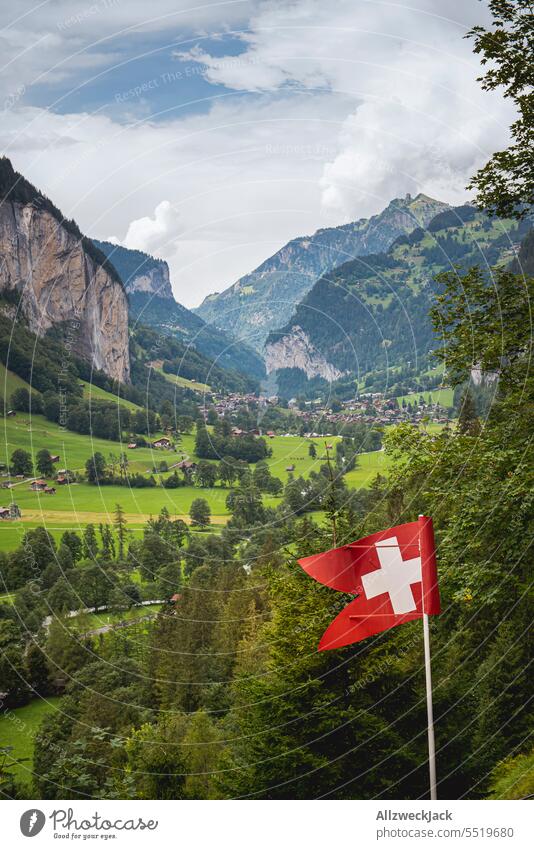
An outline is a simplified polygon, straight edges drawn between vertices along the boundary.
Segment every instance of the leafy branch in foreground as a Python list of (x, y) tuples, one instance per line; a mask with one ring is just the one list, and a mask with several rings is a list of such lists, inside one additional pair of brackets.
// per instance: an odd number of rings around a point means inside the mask
[(534, 173), (532, 167), (534, 147), (534, 5), (531, 0), (490, 0), (489, 7), (493, 17), (493, 29), (475, 26), (466, 36), (474, 39), (474, 52), (481, 55), (481, 63), (485, 68), (485, 74), (479, 80), (485, 90), (491, 91), (503, 86), (505, 95), (513, 101), (519, 116), (510, 128), (512, 143), (506, 150), (496, 152), (484, 166), (473, 177), (467, 188), (477, 190), (476, 203), (497, 216), (522, 218), (527, 215), (534, 203)]

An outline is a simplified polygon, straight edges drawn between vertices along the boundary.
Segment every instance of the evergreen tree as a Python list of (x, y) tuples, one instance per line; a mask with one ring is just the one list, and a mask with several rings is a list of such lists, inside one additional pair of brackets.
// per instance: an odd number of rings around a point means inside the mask
[(62, 535), (61, 540), (61, 544), (65, 545), (70, 549), (74, 562), (78, 561), (82, 556), (83, 550), (83, 542), (75, 531), (65, 531)]
[(106, 560), (111, 560), (115, 558), (115, 542), (112, 530), (108, 524), (101, 523), (99, 526), (101, 541), (101, 555)]
[(119, 547), (118, 554), (120, 562), (124, 560), (125, 544), (128, 532), (126, 528), (127, 522), (124, 512), (120, 504), (117, 503), (116, 506), (114, 518), (114, 524), (116, 531)]
[(476, 408), (471, 392), (467, 389), (461, 397), (458, 424), (458, 430), (462, 435), (477, 436), (480, 432), (480, 423), (477, 415)]
[(86, 525), (83, 533), (82, 548), (82, 555), (84, 559), (94, 560), (98, 556), (99, 550), (97, 538), (94, 525), (90, 523)]

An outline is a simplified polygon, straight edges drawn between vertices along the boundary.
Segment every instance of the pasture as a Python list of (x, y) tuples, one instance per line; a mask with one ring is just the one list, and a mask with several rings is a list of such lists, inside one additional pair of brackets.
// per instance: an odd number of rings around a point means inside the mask
[(60, 709), (61, 698), (56, 696), (50, 696), (45, 699), (34, 699), (28, 704), (22, 707), (11, 709), (3, 707), (0, 713), (0, 747), (14, 747), (9, 756), (13, 759), (27, 759), (22, 763), (14, 765), (10, 772), (20, 780), (30, 782), (32, 777), (34, 738), (39, 727), (45, 716)]
[[(22, 510), (22, 520), (6, 520), (0, 524), (0, 550), (12, 550), (18, 546), (25, 531), (37, 525), (45, 525), (57, 541), (66, 529), (81, 531), (88, 524), (112, 523), (116, 505), (120, 503), (126, 516), (129, 532), (135, 536), (142, 534), (143, 523), (166, 507), (172, 517), (189, 521), (188, 513), (193, 499), (201, 497), (207, 499), (212, 512), (211, 522), (215, 530), (225, 524), (228, 517), (226, 501), (230, 489), (217, 485), (213, 489), (190, 486), (168, 489), (161, 487), (141, 489), (118, 486), (93, 486), (84, 481), (56, 487), (56, 495), (30, 491), (30, 481), (16, 481), (11, 490), (0, 491), (0, 503), (7, 506), (13, 499)], [(65, 430), (41, 416), (30, 416), (22, 413), (1, 422), (3, 440), (0, 446), (0, 460), (8, 462), (14, 448), (23, 448), (35, 455), (42, 447), (60, 455), (58, 466), (83, 471), (85, 462), (92, 453), (99, 450), (107, 460), (111, 454), (117, 456), (122, 449), (128, 456), (130, 469), (144, 474), (164, 460), (169, 466), (185, 457), (195, 460), (193, 434), (182, 435), (176, 452), (149, 448), (127, 449), (126, 444), (85, 436)], [(317, 471), (326, 459), (326, 444), (331, 445), (330, 457), (334, 457), (337, 437), (321, 437), (311, 440), (296, 436), (276, 436), (265, 440), (273, 452), (268, 461), (272, 474), (286, 483), (292, 466), (294, 475), (307, 477), (313, 469)], [(346, 481), (350, 488), (368, 487), (377, 473), (387, 473), (389, 459), (382, 450), (359, 455), (357, 468), (347, 474)], [(264, 495), (265, 506), (275, 506), (280, 499)], [(316, 459), (309, 456), (310, 441), (315, 443), (317, 454)], [(154, 477), (160, 482), (170, 473), (158, 474)], [(440, 428), (430, 424), (429, 429)]]

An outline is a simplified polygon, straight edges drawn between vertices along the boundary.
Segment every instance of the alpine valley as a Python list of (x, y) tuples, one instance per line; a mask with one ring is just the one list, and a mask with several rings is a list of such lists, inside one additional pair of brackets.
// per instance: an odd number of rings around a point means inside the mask
[[(167, 805), (175, 835), (194, 835), (195, 846), (289, 843), (297, 829), (308, 849), (387, 830), (359, 817), (365, 799), (392, 821), (402, 799), (411, 843), (433, 816), (455, 817), (455, 802), (486, 802), (472, 829), (453, 821), (450, 833), (521, 845), (527, 808), (491, 806), (491, 800), (534, 799), (532, 723), (532, 541), (534, 534), (534, 395), (532, 305), (534, 301), (534, 31), (531, 0), (435, 1), (426, 15), (420, 3), (323, 3), (306, 0), (210, 4), (79, 2), (18, 3), (1, 42), (6, 66), (1, 138), (13, 159), (0, 158), (0, 800), (14, 814), (12, 833), (36, 836), (55, 801), (70, 813), (130, 801), (149, 823), (153, 799)], [(321, 822), (304, 820), (292, 801), (349, 801), (352, 817)], [(285, 800), (283, 822), (272, 805), (261, 821), (247, 800)], [(184, 805), (180, 801), (233, 800), (232, 810)], [(54, 837), (96, 837), (81, 824)], [(79, 223), (65, 217), (56, 204), (75, 211)], [(324, 222), (340, 224), (299, 236)]]
[(223, 293), (208, 296), (196, 312), (209, 323), (231, 332), (263, 352), (263, 345), (270, 331), (280, 328), (291, 318), (297, 306), (322, 274), (358, 256), (386, 250), (398, 236), (409, 233), (417, 227), (424, 227), (439, 212), (447, 208), (446, 204), (419, 193), (414, 199), (409, 195), (402, 199), (394, 199), (380, 214), (337, 227), (319, 230), (312, 235), (293, 239), (254, 271), (239, 280)]
[(460, 274), (474, 265), (502, 266), (512, 261), (531, 226), (531, 221), (492, 220), (471, 206), (462, 206), (439, 213), (428, 224), (426, 229), (419, 228), (398, 237), (387, 251), (360, 256), (334, 269), (320, 278), (297, 307), (290, 321), (282, 328), (269, 334), (265, 348), (267, 372), (275, 372), (285, 394), (295, 394), (304, 389), (308, 380), (318, 378), (329, 382), (354, 376), (382, 390), (395, 381), (395, 374), (402, 368), (418, 375), (436, 364), (429, 356), (435, 343), (430, 316), (432, 301), (439, 288), (438, 278), (441, 273), (454, 269)]

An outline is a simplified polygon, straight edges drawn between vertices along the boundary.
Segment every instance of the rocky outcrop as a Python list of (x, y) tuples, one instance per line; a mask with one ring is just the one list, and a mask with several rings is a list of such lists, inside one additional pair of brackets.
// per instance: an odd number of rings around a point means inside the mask
[(220, 294), (208, 296), (196, 311), (205, 321), (229, 332), (252, 345), (260, 352), (270, 332), (284, 327), (294, 313), (296, 307), (311, 289), (320, 276), (356, 257), (386, 250), (399, 236), (412, 232), (418, 227), (425, 227), (436, 214), (449, 208), (446, 204), (419, 193), (414, 199), (409, 195), (391, 201), (387, 207), (377, 215), (336, 227), (318, 230), (312, 235), (294, 239), (265, 261), (254, 271), (239, 280), (231, 287)]
[(168, 264), (165, 261), (160, 264), (149, 269), (144, 273), (140, 274), (132, 278), (128, 281), (127, 292), (139, 292), (153, 294), (166, 299), (172, 299), (173, 297), (170, 281)]
[(141, 251), (131, 249), (105, 241), (93, 240), (94, 245), (113, 263), (123, 283), (128, 294), (137, 293), (151, 294), (164, 299), (174, 300), (168, 265), (166, 261), (154, 257)]
[(19, 293), (21, 309), (32, 331), (41, 335), (54, 325), (64, 324), (67, 329), (68, 348), (118, 381), (129, 382), (128, 306), (126, 294), (115, 271), (79, 232), (73, 222), (65, 222), (57, 209), (32, 186), (13, 170), (8, 160), (2, 160), (0, 178), (0, 292)]
[(295, 325), (290, 333), (267, 345), (265, 349), (265, 358), (266, 368), (268, 373), (281, 369), (297, 368), (306, 373), (308, 379), (319, 377), (331, 382), (343, 376), (343, 372), (327, 361), (323, 354), (314, 346), (307, 335), (301, 327)]

